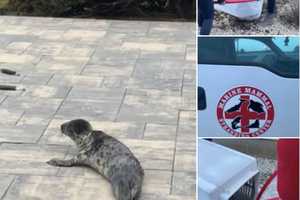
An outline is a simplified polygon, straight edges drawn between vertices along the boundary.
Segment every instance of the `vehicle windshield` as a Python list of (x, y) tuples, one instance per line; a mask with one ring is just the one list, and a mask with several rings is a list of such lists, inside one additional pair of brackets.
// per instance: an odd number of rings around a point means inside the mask
[(299, 37), (219, 37), (215, 38), (203, 37), (198, 37), (198, 63), (201, 64), (224, 65), (254, 66), (264, 68), (280, 76), (291, 78), (299, 78)]
[(299, 59), (298, 53), (299, 51), (299, 39), (296, 37), (273, 37), (272, 40), (273, 43), (287, 56), (293, 59)]

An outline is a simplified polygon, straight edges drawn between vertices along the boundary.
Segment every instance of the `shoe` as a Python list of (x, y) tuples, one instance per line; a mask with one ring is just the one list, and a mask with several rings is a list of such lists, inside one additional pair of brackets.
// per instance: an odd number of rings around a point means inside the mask
[(267, 14), (260, 19), (259, 22), (262, 26), (269, 26), (273, 24), (274, 19), (276, 16), (276, 14), (274, 13), (269, 13)]

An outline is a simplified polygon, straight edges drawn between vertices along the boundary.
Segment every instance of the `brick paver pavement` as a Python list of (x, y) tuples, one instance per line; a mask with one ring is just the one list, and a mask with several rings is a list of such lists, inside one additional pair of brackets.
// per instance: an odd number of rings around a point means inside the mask
[(75, 19), (18, 17), (0, 16), (0, 67), (16, 70), (21, 76), (11, 76), (0, 74), (0, 83), (16, 85), (25, 89), (25, 91), (0, 91), (0, 200), (55, 200), (97, 199), (108, 200), (113, 199), (110, 185), (99, 175), (87, 168), (76, 167), (68, 168), (58, 168), (47, 165), (46, 161), (54, 157), (63, 158), (74, 154), (76, 150), (69, 139), (61, 135), (59, 127), (64, 121), (80, 117), (89, 120), (95, 128), (103, 130), (127, 144), (141, 161), (146, 173), (141, 200), (191, 200), (195, 198), (195, 137), (195, 24), (184, 22), (163, 22)]

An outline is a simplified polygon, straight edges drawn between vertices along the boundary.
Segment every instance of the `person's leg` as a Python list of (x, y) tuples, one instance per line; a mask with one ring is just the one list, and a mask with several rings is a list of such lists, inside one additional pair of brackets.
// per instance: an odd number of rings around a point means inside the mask
[(199, 0), (199, 7), (200, 5), (201, 14), (203, 18), (201, 22), (201, 29), (200, 34), (203, 35), (209, 35), (211, 31), (213, 23), (214, 15), (214, 9), (213, 0)]
[(205, 19), (202, 24), (201, 31), (200, 30), (200, 35), (209, 35), (211, 31), (213, 23), (213, 19)]
[(276, 0), (268, 0), (268, 4), (267, 9), (269, 14), (274, 14), (276, 10)]
[(266, 14), (262, 17), (260, 21), (261, 21), (263, 26), (268, 26), (273, 24), (273, 20), (276, 14), (276, 0), (268, 0), (267, 9), (267, 14)]
[(203, 10), (202, 12), (203, 5), (202, 0), (198, 0), (198, 27), (201, 27), (203, 22)]

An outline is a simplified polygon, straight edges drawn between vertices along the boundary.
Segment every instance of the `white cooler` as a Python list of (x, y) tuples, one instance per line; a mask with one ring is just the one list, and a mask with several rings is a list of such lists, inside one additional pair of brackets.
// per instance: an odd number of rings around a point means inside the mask
[(263, 7), (263, 0), (256, 0), (256, 1), (240, 3), (235, 3), (215, 4), (214, 6), (215, 10), (219, 11), (224, 12), (231, 15), (236, 17), (242, 20), (254, 20), (258, 19), (261, 15)]
[(257, 166), (256, 159), (250, 156), (212, 142), (200, 139), (198, 141), (198, 200), (231, 200), (236, 199), (240, 200), (245, 199), (254, 199), (256, 191), (256, 178), (259, 172)]

